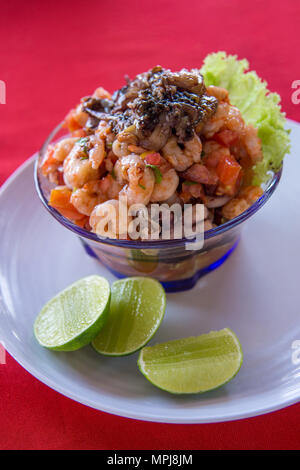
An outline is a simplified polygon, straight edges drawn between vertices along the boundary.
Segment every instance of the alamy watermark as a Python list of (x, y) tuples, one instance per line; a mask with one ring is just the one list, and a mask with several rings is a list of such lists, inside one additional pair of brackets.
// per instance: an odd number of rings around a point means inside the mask
[(6, 104), (6, 83), (4, 81), (0, 80), (0, 104)]
[(292, 103), (296, 105), (300, 104), (300, 80), (296, 80), (292, 82), (291, 88), (296, 90), (292, 93), (291, 98)]
[(292, 363), (295, 365), (300, 365), (300, 340), (295, 340), (292, 344), (293, 353), (292, 354)]
[(3, 342), (0, 342), (0, 365), (5, 365), (6, 363), (6, 353), (5, 346)]
[(128, 207), (127, 196), (122, 196), (117, 200), (109, 201), (98, 206), (95, 210), (93, 225), (93, 229), (98, 236), (116, 239), (127, 240), (129, 236), (131, 240), (163, 240), (186, 239), (185, 248), (188, 250), (198, 250), (202, 248), (204, 243), (204, 223), (206, 211), (204, 204), (186, 204), (182, 206), (178, 203), (169, 206), (168, 204), (151, 204), (147, 207), (143, 204), (134, 204)]

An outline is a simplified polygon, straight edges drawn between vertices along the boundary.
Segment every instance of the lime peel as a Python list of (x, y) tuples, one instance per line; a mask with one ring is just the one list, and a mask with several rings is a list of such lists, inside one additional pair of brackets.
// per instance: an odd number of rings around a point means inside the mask
[(233, 379), (240, 369), (243, 361), (243, 355), (241, 345), (236, 335), (232, 330), (226, 328), (219, 331), (211, 331), (210, 333), (199, 336), (175, 340), (149, 347), (143, 348), (139, 355), (138, 366), (142, 374), (154, 385), (163, 390), (176, 394), (201, 393), (218, 388)]
[(58, 351), (74, 351), (90, 343), (104, 325), (108, 317), (110, 300), (110, 287), (108, 282), (105, 278), (98, 276), (89, 276), (74, 283), (55, 296), (43, 307), (36, 320), (34, 326), (34, 333), (37, 340), (41, 346)]
[(147, 277), (132, 277), (119, 280), (112, 285), (111, 296), (110, 312), (107, 323), (94, 340), (92, 344), (96, 351), (102, 354), (110, 356), (123, 356), (131, 354), (140, 349), (148, 343), (159, 328), (164, 317), (166, 306), (166, 296), (163, 288), (157, 280)]

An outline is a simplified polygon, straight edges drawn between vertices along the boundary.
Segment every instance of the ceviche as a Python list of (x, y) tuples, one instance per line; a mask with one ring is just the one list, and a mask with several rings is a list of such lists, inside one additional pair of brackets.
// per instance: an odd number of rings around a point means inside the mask
[(174, 203), (185, 204), (205, 204), (205, 230), (209, 230), (243, 213), (263, 194), (262, 183), (268, 180), (270, 172), (279, 170), (284, 156), (289, 150), (288, 132), (284, 129), (285, 118), (280, 109), (278, 95), (268, 92), (266, 86), (253, 71), (246, 73), (247, 61), (239, 61), (233, 56), (218, 53), (207, 56), (202, 68), (175, 72), (157, 66), (127, 82), (125, 86), (111, 94), (102, 87), (96, 89), (92, 95), (82, 98), (80, 103), (65, 118), (64, 125), (70, 133), (54, 145), (49, 145), (41, 168), (42, 172), (54, 186), (50, 194), (49, 204), (74, 223), (95, 233), (99, 220), (104, 216), (108, 203), (116, 207), (120, 197), (125, 195), (129, 204), (143, 204), (148, 208), (153, 203), (163, 203), (171, 207)]

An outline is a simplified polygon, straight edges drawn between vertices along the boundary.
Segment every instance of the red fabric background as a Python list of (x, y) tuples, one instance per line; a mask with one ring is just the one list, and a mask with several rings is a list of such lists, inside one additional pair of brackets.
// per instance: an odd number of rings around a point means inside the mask
[[(292, 81), (300, 78), (300, 36), (299, 32), (300, 0), (191, 0), (187, 2), (166, 0), (96, 1), (19, 1), (11, 0), (0, 5), (0, 79), (7, 83), (7, 105), (0, 105), (0, 185), (26, 159), (38, 149), (51, 129), (82, 96), (87, 94), (100, 84), (111, 90), (122, 85), (125, 73), (131, 76), (158, 64), (175, 69), (183, 67), (197, 67), (208, 52), (223, 50), (248, 58), (253, 68), (268, 81), (270, 89), (281, 93), (284, 108), (290, 118), (300, 121), (300, 105), (291, 104)], [(210, 425), (171, 425), (147, 423), (116, 417), (87, 408), (68, 399), (51, 390), (32, 377), (9, 357), (7, 365), (0, 366), (0, 449), (179, 449), (255, 449), (300, 448), (299, 405), (268, 415), (238, 422)]]

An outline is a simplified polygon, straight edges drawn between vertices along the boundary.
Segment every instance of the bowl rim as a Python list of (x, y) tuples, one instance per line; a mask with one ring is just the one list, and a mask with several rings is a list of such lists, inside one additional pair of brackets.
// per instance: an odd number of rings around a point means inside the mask
[[(162, 240), (140, 241), (113, 239), (106, 237), (101, 237), (96, 234), (78, 226), (63, 216), (54, 208), (49, 205), (48, 201), (43, 192), (39, 176), (39, 163), (41, 158), (45, 153), (46, 149), (54, 137), (62, 128), (62, 123), (59, 123), (48, 136), (37, 155), (34, 167), (34, 179), (36, 190), (41, 201), (50, 214), (62, 225), (82, 238), (90, 240), (97, 243), (101, 243), (121, 247), (133, 249), (147, 249), (172, 248), (181, 247), (198, 241), (196, 237), (190, 238), (185, 238), (170, 240)], [(271, 196), (278, 185), (282, 175), (282, 166), (279, 171), (275, 172), (268, 182), (267, 187), (261, 197), (245, 211), (235, 218), (228, 221), (221, 225), (204, 232), (204, 241), (218, 236), (236, 227), (256, 213), (267, 201)]]

